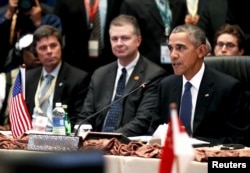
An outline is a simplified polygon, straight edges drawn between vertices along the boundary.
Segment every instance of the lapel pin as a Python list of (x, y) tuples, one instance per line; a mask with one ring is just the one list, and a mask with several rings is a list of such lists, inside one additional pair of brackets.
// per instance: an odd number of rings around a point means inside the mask
[(206, 95), (205, 93), (205, 97), (209, 97), (209, 96), (208, 92)]
[(139, 80), (139, 76), (134, 76), (134, 80), (137, 81)]
[(64, 85), (63, 84), (61, 81), (59, 84), (60, 87)]

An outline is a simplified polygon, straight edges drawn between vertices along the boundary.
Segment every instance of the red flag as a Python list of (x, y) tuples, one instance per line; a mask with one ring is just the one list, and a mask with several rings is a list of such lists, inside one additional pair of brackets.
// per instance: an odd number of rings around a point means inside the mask
[(10, 110), (9, 114), (11, 131), (14, 138), (16, 138), (20, 136), (28, 130), (29, 130), (32, 128), (32, 124), (31, 117), (28, 111), (24, 97), (22, 81), (21, 69), (17, 75), (13, 89), (12, 94), (10, 101)]
[(159, 173), (188, 173), (188, 167), (191, 163), (191, 162), (194, 158), (194, 152), (190, 139), (187, 134), (180, 121), (178, 118), (176, 110), (172, 110), (171, 115), (170, 121), (168, 127), (167, 135), (161, 158), (159, 170)]

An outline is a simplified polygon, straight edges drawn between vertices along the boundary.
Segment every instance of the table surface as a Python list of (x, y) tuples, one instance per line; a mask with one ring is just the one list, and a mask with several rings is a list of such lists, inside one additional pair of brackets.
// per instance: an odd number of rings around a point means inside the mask
[[(159, 159), (151, 158), (143, 158), (131, 156), (122, 156), (106, 155), (104, 156), (105, 160), (105, 173), (136, 173), (140, 172), (147, 173), (158, 173), (158, 169), (160, 161)], [(189, 169), (188, 173), (206, 173), (208, 172), (207, 163), (197, 162), (193, 161), (190, 166)], [(48, 152), (46, 152), (21, 150), (14, 150), (0, 149), (0, 154), (13, 154), (17, 155), (17, 156), (25, 153), (26, 155), (33, 154), (44, 154)], [(0, 173), (2, 173), (1, 168), (0, 169)]]

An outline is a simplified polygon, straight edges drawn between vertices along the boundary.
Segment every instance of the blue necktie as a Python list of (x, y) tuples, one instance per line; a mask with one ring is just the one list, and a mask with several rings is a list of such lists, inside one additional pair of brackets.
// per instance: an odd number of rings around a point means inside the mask
[[(53, 79), (55, 77), (49, 74), (47, 74), (44, 78), (42, 82), (41, 88), (40, 91), (40, 99), (42, 99), (43, 98), (50, 87)], [(49, 98), (46, 98), (48, 99), (44, 101), (40, 106), (43, 112), (46, 113), (48, 106), (49, 102)]]
[(180, 118), (182, 122), (185, 127), (188, 134), (191, 135), (191, 122), (192, 106), (192, 99), (190, 87), (191, 89), (192, 85), (190, 82), (186, 82), (185, 86), (185, 90), (183, 95), (182, 97), (180, 111)]
[[(103, 132), (111, 132), (115, 131), (117, 123), (118, 118), (120, 113), (122, 109), (121, 110), (122, 104), (122, 100), (115, 102), (111, 107), (104, 123), (103, 130)], [(122, 97), (125, 88), (126, 78), (126, 72), (127, 74), (126, 68), (123, 68), (122, 71), (122, 73), (119, 79), (117, 87), (115, 96), (114, 101)]]

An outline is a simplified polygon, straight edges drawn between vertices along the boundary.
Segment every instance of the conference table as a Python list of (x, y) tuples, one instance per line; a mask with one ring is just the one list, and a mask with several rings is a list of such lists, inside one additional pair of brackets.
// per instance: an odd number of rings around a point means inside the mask
[[(159, 159), (149, 158), (144, 158), (128, 156), (105, 156), (106, 165), (106, 169), (105, 173), (158, 173), (158, 169), (160, 161)], [(191, 173), (206, 173), (208, 172), (207, 163), (193, 161), (190, 166), (188, 171), (186, 172)]]
[[(120, 156), (108, 155), (104, 155), (105, 163), (105, 173), (158, 173), (158, 169), (160, 161), (159, 159), (153, 158), (144, 158), (132, 156)], [(199, 162), (193, 161), (190, 165), (188, 173), (206, 173), (208, 172), (207, 163), (203, 162)], [(0, 157), (2, 153), (7, 154), (9, 154), (19, 156), (17, 155), (21, 155), (25, 153), (26, 155), (31, 154), (41, 154), (46, 153), (48, 152), (38, 151), (20, 150), (0, 149)], [(0, 173), (6, 173), (1, 170), (1, 168), (0, 167)]]

